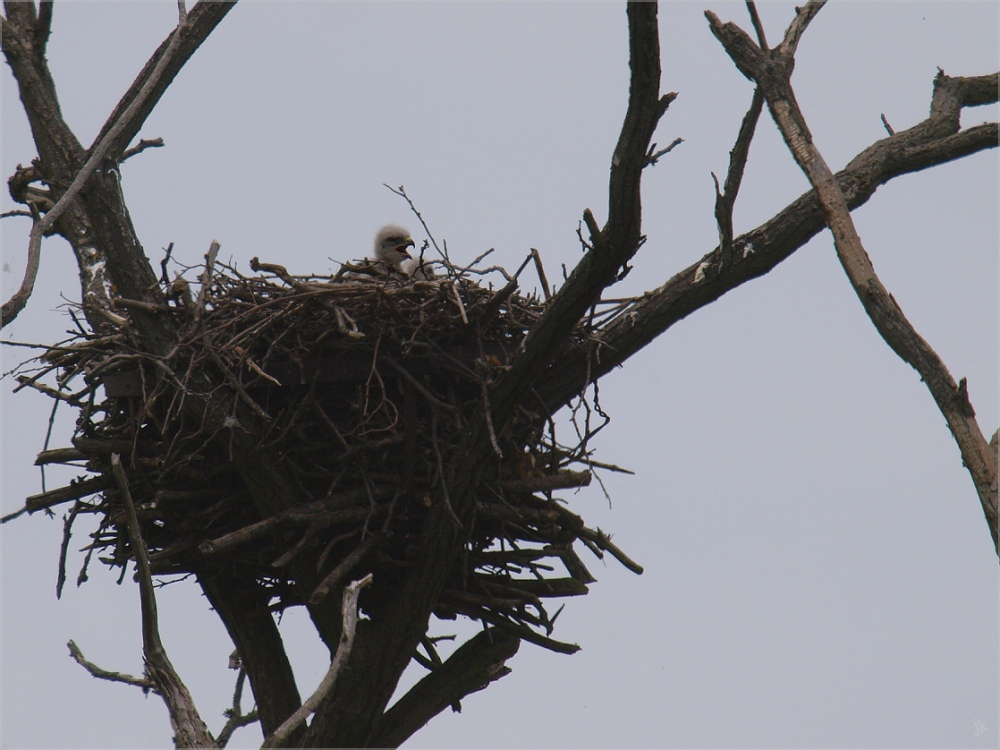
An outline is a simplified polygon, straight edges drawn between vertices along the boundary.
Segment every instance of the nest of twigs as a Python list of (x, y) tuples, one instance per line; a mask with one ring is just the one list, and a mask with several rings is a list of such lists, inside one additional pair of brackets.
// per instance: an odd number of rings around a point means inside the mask
[[(495, 289), (474, 272), (443, 265), (435, 278), (420, 282), (376, 267), (331, 277), (292, 277), (283, 267), (253, 262), (254, 276), (208, 263), (196, 295), (181, 278), (170, 285), (170, 303), (157, 311), (175, 318), (178, 341), (167, 357), (145, 355), (130, 324), (109, 335), (86, 329), (43, 355), (41, 372), (21, 379), (80, 409), (72, 448), (43, 452), (38, 462), (85, 466), (92, 476), (28, 499), (28, 511), (74, 500), (63, 547), (62, 570), (73, 517), (81, 513), (97, 513), (100, 523), (87, 549), (109, 565), (124, 567), (135, 557), (126, 527), (122, 481), (113, 474), (112, 455), (119, 455), (154, 575), (198, 573), (207, 564), (226, 564), (269, 590), (274, 611), (304, 603), (291, 562), (306, 559), (315, 567), (318, 597), (368, 572), (389, 582), (408, 566), (425, 516), (435, 502), (449, 503), (445, 470), (473, 419), (482, 419), (489, 387), (547, 306), (543, 300), (515, 293), (513, 280)], [(600, 530), (590, 529), (554, 492), (590, 484), (594, 462), (587, 445), (592, 404), (582, 403), (589, 424), (574, 435), (575, 447), (556, 442), (554, 421), (525, 407), (498, 434), (489, 425), (499, 467), (478, 491), (474, 526), (435, 607), (438, 617), (464, 616), (517, 631), (524, 638), (558, 651), (576, 648), (549, 638), (553, 624), (544, 599), (585, 594), (593, 578), (573, 547), (579, 541), (600, 557), (607, 550), (632, 569), (639, 570)], [(258, 455), (280, 463), (301, 504), (269, 516), (255, 504), (234, 465), (232, 432), (246, 429), (235, 415), (219, 424), (193, 418), (186, 401), (219, 399), (252, 414), (262, 428), (253, 436)], [(42, 374), (55, 370), (59, 388), (40, 386)], [(74, 393), (67, 384), (82, 375), (86, 387)], [(145, 306), (122, 301), (124, 311)]]

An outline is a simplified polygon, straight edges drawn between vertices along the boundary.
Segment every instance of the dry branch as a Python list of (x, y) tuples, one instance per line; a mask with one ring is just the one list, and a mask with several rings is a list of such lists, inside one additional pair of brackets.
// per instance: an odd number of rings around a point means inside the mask
[[(587, 349), (567, 351), (535, 387), (540, 401), (551, 414), (567, 403), (587, 384), (614, 370), (679, 321), (746, 282), (766, 274), (808, 242), (827, 225), (813, 190), (798, 197), (764, 224), (733, 239), (733, 263), (724, 264), (719, 246), (654, 290), (636, 298), (599, 332), (600, 359), (593, 359)], [(880, 140), (863, 150), (834, 178), (851, 211), (866, 203), (880, 186), (893, 179), (998, 146), (1000, 128), (994, 122), (959, 130), (959, 118), (962, 107), (997, 101), (997, 74), (972, 78), (938, 78), (929, 117), (917, 125)]]
[(358, 619), (358, 599), (361, 589), (371, 584), (373, 575), (369, 572), (366, 576), (353, 582), (344, 589), (342, 602), (343, 622), (341, 639), (328, 671), (312, 696), (263, 743), (262, 748), (284, 747), (289, 736), (315, 712), (322, 701), (333, 688), (339, 675), (348, 662), (352, 650)]
[(67, 644), (71, 657), (95, 678), (132, 685), (147, 690), (156, 690), (156, 685), (149, 676), (140, 678), (121, 673), (103, 669), (87, 660), (75, 642), (71, 639)]
[(118, 455), (112, 454), (111, 467), (123, 499), (129, 540), (134, 552), (139, 583), (142, 618), (143, 646), (147, 674), (166, 704), (169, 712), (176, 747), (217, 747), (216, 743), (200, 716), (189, 692), (170, 662), (160, 639), (155, 597), (145, 543), (142, 536), (126, 475)]
[(510, 673), (504, 663), (516, 654), (521, 640), (515, 635), (495, 627), (484, 630), (461, 646), (442, 664), (438, 665), (388, 710), (379, 722), (371, 742), (372, 747), (397, 747), (439, 713), (449, 706), (456, 706), (459, 700), (474, 692), (484, 689), (492, 682)]
[[(757, 82), (766, 99), (773, 118), (795, 160), (814, 187), (841, 264), (864, 309), (887, 344), (919, 373), (946, 420), (976, 487), (998, 555), (997, 461), (976, 421), (963, 380), (957, 384), (937, 354), (909, 323), (898, 304), (879, 279), (852, 220), (849, 207), (835, 177), (817, 148), (793, 93), (790, 80), (796, 47), (810, 21), (822, 7), (823, 2), (810, 2), (798, 13), (786, 32), (783, 42), (772, 52), (759, 49), (743, 30), (731, 23), (723, 24), (711, 12), (707, 13), (712, 30), (742, 72)], [(935, 85), (934, 106), (945, 97), (959, 99), (958, 108), (996, 97), (996, 89), (983, 97), (978, 87), (950, 79), (939, 72)]]

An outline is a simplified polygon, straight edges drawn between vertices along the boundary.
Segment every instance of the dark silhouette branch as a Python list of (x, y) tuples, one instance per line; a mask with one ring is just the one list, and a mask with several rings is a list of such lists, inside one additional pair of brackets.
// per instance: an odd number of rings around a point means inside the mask
[(362, 578), (351, 583), (344, 588), (342, 606), (343, 622), (339, 644), (328, 671), (312, 696), (272, 734), (268, 736), (262, 748), (276, 748), (285, 747), (290, 736), (300, 728), (311, 714), (317, 710), (326, 696), (331, 692), (338, 678), (347, 665), (353, 646), (358, 620), (358, 599), (361, 589), (371, 584), (373, 577), (371, 572)]
[(721, 261), (725, 265), (731, 264), (733, 252), (733, 211), (744, 173), (750, 147), (763, 106), (764, 98), (759, 89), (755, 89), (750, 107), (742, 122), (736, 142), (730, 154), (730, 162), (724, 186), (720, 192), (718, 181), (713, 173), (716, 187), (716, 197), (715, 214), (720, 236)]
[(268, 607), (269, 594), (253, 581), (242, 578), (222, 567), (198, 571), (198, 581), (210, 603), (224, 624), (236, 648), (240, 663), (249, 678), (264, 736), (271, 734), (301, 706), (301, 700), (281, 636)]
[(171, 39), (164, 40), (150, 58), (133, 83), (120, 100), (99, 133), (95, 141), (101, 141), (120, 119), (125, 111), (133, 106), (140, 91), (148, 87), (148, 93), (112, 140), (110, 151), (112, 158), (119, 161), (127, 146), (136, 136), (147, 118), (182, 68), (216, 27), (235, 5), (236, 1), (218, 2), (201, 0), (187, 13), (179, 25), (175, 49), (159, 73), (155, 72), (162, 59), (167, 57)]
[(0, 307), (0, 328), (4, 327), (16, 318), (26, 305), (32, 293), (40, 265), (41, 245), (41, 222), (37, 219), (33, 219), (28, 250), (28, 257), (24, 275), (19, 289), (5, 302)]
[(371, 742), (372, 747), (398, 747), (435, 716), (449, 706), (457, 706), (460, 700), (470, 694), (485, 689), (491, 683), (510, 673), (504, 663), (517, 653), (521, 640), (513, 634), (500, 628), (492, 627), (478, 634), (460, 647), (445, 661), (419, 682), (388, 710), (379, 722)]
[[(586, 384), (609, 373), (645, 347), (674, 324), (746, 282), (767, 274), (827, 226), (813, 190), (800, 196), (764, 224), (735, 238), (733, 264), (724, 265), (719, 247), (639, 299), (600, 332), (600, 358), (592, 358), (587, 351), (577, 349), (566, 352), (536, 386), (539, 399), (549, 413), (554, 413), (583, 389)], [(937, 78), (930, 117), (915, 126), (878, 141), (860, 152), (835, 178), (851, 211), (865, 204), (883, 183), (997, 146), (1000, 128), (993, 122), (958, 131), (959, 112), (963, 106), (988, 103), (997, 101), (997, 74), (973, 78)], [(938, 94), (938, 88), (948, 89), (949, 95)]]
[(500, 429), (513, 409), (548, 364), (571, 330), (604, 290), (617, 279), (641, 244), (641, 214), (640, 183), (650, 141), (659, 121), (676, 94), (659, 95), (660, 57), (656, 3), (635, 2), (628, 5), (630, 65), (631, 71), (629, 101), (620, 136), (612, 157), (609, 190), (608, 221), (601, 230), (589, 211), (584, 214), (591, 236), (592, 249), (587, 252), (557, 294), (552, 297), (548, 310), (522, 343), (520, 352), (511, 363), (510, 371), (496, 383), (489, 396), (495, 425)]

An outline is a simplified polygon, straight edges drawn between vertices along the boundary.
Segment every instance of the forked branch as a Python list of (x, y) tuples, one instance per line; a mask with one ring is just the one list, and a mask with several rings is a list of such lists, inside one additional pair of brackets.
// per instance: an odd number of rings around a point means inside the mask
[(677, 95), (673, 93), (660, 96), (660, 53), (656, 3), (630, 2), (627, 7), (631, 74), (628, 105), (621, 132), (611, 160), (608, 221), (601, 229), (589, 210), (583, 214), (591, 235), (591, 246), (557, 294), (552, 297), (548, 310), (526, 338), (508, 373), (496, 383), (490, 395), (493, 416), (498, 430), (547, 365), (572, 328), (608, 286), (615, 282), (641, 245), (641, 211), (640, 186), (643, 168), (647, 165), (650, 142), (660, 119)]
[(475, 636), (455, 651), (448, 659), (420, 681), (383, 715), (372, 739), (371, 747), (397, 747), (448, 706), (456, 706), (459, 700), (474, 692), (485, 689), (492, 682), (510, 673), (504, 663), (518, 652), (520, 640), (517, 636), (500, 628), (491, 627)]
[(327, 695), (331, 692), (340, 674), (345, 667), (352, 651), (358, 620), (358, 599), (361, 589), (371, 584), (374, 575), (370, 573), (362, 578), (353, 582), (344, 589), (342, 605), (343, 622), (339, 644), (328, 671), (314, 692), (293, 715), (288, 718), (263, 744), (262, 748), (278, 748), (286, 746), (288, 737), (314, 713)]
[[(790, 80), (796, 47), (807, 25), (822, 6), (822, 2), (810, 2), (804, 9), (800, 9), (778, 48), (771, 53), (758, 47), (743, 30), (731, 23), (723, 24), (711, 13), (707, 14), (713, 32), (742, 71), (757, 82), (766, 99), (773, 118), (796, 161), (814, 188), (827, 225), (831, 230), (839, 260), (864, 309), (887, 344), (905, 361), (917, 370), (946, 420), (976, 487), (999, 556), (1000, 550), (997, 546), (997, 458), (980, 429), (968, 396), (965, 378), (957, 384), (937, 354), (908, 321), (898, 304), (879, 279), (852, 220), (849, 207), (835, 177), (817, 148), (793, 93)], [(984, 103), (976, 86), (956, 86), (951, 88), (952, 95), (972, 104)], [(939, 102), (938, 90), (950, 91), (942, 83), (940, 74), (935, 89), (935, 103)]]
[(146, 547), (141, 535), (138, 521), (125, 473), (118, 454), (112, 454), (112, 467), (124, 505), (129, 539), (134, 551), (139, 582), (142, 619), (143, 649), (148, 676), (167, 705), (174, 734), (175, 747), (218, 747), (199, 714), (189, 692), (170, 662), (160, 639), (155, 597)]

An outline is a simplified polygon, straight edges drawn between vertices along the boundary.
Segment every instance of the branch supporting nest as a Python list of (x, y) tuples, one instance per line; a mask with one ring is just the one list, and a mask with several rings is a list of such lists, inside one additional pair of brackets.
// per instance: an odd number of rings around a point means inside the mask
[[(261, 275), (247, 277), (218, 262), (215, 242), (197, 273), (200, 288), (159, 307), (177, 323), (178, 341), (166, 356), (145, 355), (128, 327), (114, 336), (84, 333), (42, 355), (46, 374), (57, 372), (58, 388), (43, 387), (64, 402), (67, 384), (82, 375), (87, 386), (69, 402), (83, 414), (73, 448), (44, 451), (38, 463), (64, 462), (97, 474), (27, 499), (29, 512), (95, 496), (84, 507), (102, 519), (89, 547), (114, 567), (143, 559), (149, 575), (190, 574), (225, 565), (243, 585), (260, 586), (278, 611), (291, 606), (322, 607), (347, 577), (373, 575), (387, 586), (411, 565), (427, 516), (442, 509), (466, 538), (466, 553), (453, 563), (437, 613), (448, 618), (455, 612), (517, 631), (521, 638), (562, 651), (575, 650), (549, 638), (545, 599), (584, 594), (593, 579), (570, 547), (577, 541), (598, 556), (610, 552), (636, 573), (642, 571), (601, 532), (591, 530), (551, 494), (589, 485), (594, 467), (615, 467), (592, 460), (585, 433), (575, 448), (558, 444), (547, 416), (525, 409), (494, 429), (491, 388), (550, 302), (516, 294), (510, 281), (500, 295), (470, 278), (468, 271), (444, 265), (447, 275), (431, 281), (381, 275), (337, 280), (293, 275), (279, 265), (253, 261)], [(452, 506), (453, 470), (471, 424), (488, 431), (496, 471), (477, 489), (476, 518), (464, 524)], [(279, 462), (300, 501), (282, 508), (255, 505), (238, 469), (249, 447), (259, 462)], [(228, 415), (218, 424), (184, 404), (195, 400)], [(534, 555), (503, 559), (483, 553), (497, 548)], [(570, 337), (573, 347), (586, 340), (582, 328)]]

